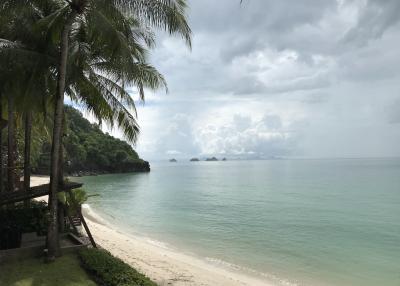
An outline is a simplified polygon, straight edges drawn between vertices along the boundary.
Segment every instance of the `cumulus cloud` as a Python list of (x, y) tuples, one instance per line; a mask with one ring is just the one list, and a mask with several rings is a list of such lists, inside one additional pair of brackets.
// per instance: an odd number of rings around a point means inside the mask
[(157, 49), (153, 52), (151, 60), (167, 79), (170, 91), (168, 95), (156, 94), (148, 106), (138, 108), (142, 134), (138, 144), (139, 152), (150, 158), (184, 157), (205, 154), (228, 154), (244, 157), (292, 156), (319, 157), (344, 156), (400, 156), (399, 148), (395, 147), (400, 140), (398, 127), (400, 91), (400, 51), (396, 48), (400, 43), (400, 0), (333, 0), (323, 1), (309, 0), (293, 1), (257, 0), (235, 1), (191, 0), (189, 16), (194, 35), (192, 52), (188, 51), (181, 40), (162, 36)]
[(195, 141), (193, 133), (194, 131), (192, 128), (191, 121), (188, 115), (179, 113), (174, 115), (170, 120), (163, 122), (163, 127), (160, 131), (157, 137), (154, 148), (153, 152), (158, 153), (161, 157), (170, 156), (179, 158), (186, 157), (198, 153), (200, 150)]
[(227, 124), (219, 126), (210, 125), (200, 128), (197, 133), (199, 142), (201, 142), (202, 154), (215, 154), (228, 155), (232, 157), (249, 158), (247, 157), (263, 158), (267, 158), (275, 156), (286, 156), (290, 154), (294, 143), (294, 134), (282, 127), (280, 116), (272, 115), (266, 115), (260, 120), (254, 121), (250, 116), (234, 115), (232, 121)]

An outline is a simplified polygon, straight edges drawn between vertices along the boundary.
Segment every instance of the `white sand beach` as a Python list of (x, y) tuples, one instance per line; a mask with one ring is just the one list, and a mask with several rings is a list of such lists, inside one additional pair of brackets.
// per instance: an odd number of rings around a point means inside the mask
[(35, 186), (43, 184), (48, 184), (49, 182), (49, 177), (47, 176), (38, 176), (36, 175), (31, 177), (31, 185), (32, 187)]
[(239, 285), (268, 286), (273, 285), (262, 281), (210, 264), (198, 258), (187, 255), (162, 246), (149, 240), (124, 233), (105, 224), (92, 212), (89, 207), (83, 208), (85, 217), (88, 221), (89, 226), (95, 238), (96, 242), (116, 256), (128, 263), (155, 281), (160, 285), (210, 285), (233, 286)]
[[(129, 234), (123, 232), (109, 225), (103, 220), (86, 205), (83, 209), (84, 215), (96, 242), (96, 243), (149, 277), (160, 285), (193, 286), (240, 286), (246, 285), (257, 286), (272, 286), (273, 284), (248, 276), (244, 274), (209, 263), (205, 260), (188, 255), (175, 250), (170, 249), (160, 244), (153, 243), (149, 240)], [(49, 182), (48, 178), (36, 176), (32, 178), (32, 186)], [(39, 199), (48, 199), (44, 197)]]

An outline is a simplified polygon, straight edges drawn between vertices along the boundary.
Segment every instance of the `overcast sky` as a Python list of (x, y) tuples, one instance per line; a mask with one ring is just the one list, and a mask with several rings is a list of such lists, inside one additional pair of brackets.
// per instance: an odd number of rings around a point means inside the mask
[(165, 76), (168, 82), (169, 92), (148, 93), (145, 105), (138, 105), (138, 114), (142, 132), (136, 148), (143, 158), (154, 159), (201, 157), (212, 155), (231, 158), (267, 157), (373, 157), (400, 156), (400, 0), (284, 0), (244, 0), (241, 6), (239, 0), (190, 0), (189, 20), (193, 31), (193, 48), (190, 52), (180, 38), (161, 36), (156, 49), (152, 52), (151, 61)]

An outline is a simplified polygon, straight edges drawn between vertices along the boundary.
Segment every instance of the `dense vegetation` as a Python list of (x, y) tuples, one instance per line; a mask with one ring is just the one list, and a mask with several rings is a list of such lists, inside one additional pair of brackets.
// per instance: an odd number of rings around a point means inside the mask
[(143, 286), (156, 286), (157, 284), (151, 281), (151, 280), (128, 265), (121, 260), (113, 256), (108, 252), (104, 250), (91, 248), (93, 249), (83, 249), (79, 254), (83, 267), (93, 276), (99, 285), (110, 286), (134, 286), (138, 285)]
[[(66, 170), (70, 172), (82, 170), (109, 172), (126, 172), (140, 169), (147, 171), (150, 167), (122, 142), (112, 141), (111, 137), (101, 133), (99, 128), (81, 128), (69, 123), (63, 125), (65, 96), (92, 114), (97, 120), (119, 128), (130, 143), (136, 142), (139, 131), (135, 109), (135, 101), (125, 87), (132, 87), (143, 102), (146, 90), (167, 89), (165, 79), (148, 61), (148, 53), (156, 44), (156, 29), (181, 36), (189, 47), (191, 46), (191, 31), (186, 19), (187, 0), (141, 0), (119, 1), (97, 0), (2, 0), (0, 6), (0, 130), (7, 128), (7, 168), (0, 168), (0, 191), (29, 190), (31, 171), (34, 166), (32, 151), (39, 150), (36, 162), (36, 171), (44, 170), (50, 175), (49, 194), (49, 208), (47, 240), (47, 261), (52, 262), (61, 254), (58, 236), (58, 209), (57, 192)], [(47, 134), (51, 139), (40, 142), (38, 149), (34, 145), (38, 134), (49, 126)], [(35, 128), (38, 118), (51, 121), (51, 125), (39, 125)], [(21, 146), (24, 142), (23, 157), (16, 152)], [(17, 140), (17, 135), (22, 133), (22, 124), (24, 130), (22, 142)], [(3, 153), (0, 151), (0, 161), (3, 166)], [(22, 170), (24, 179), (22, 185), (20, 179)], [(3, 143), (2, 132), (0, 132), (0, 143)]]
[(26, 233), (35, 232), (39, 235), (44, 235), (47, 230), (47, 224), (48, 208), (46, 203), (40, 202), (32, 201), (29, 208), (25, 208), (23, 204), (14, 205), (12, 209), (0, 209), (0, 250), (20, 247), (22, 233)]
[[(88, 173), (106, 173), (125, 172), (148, 171), (150, 170), (148, 162), (142, 160), (128, 143), (113, 137), (111, 135), (103, 133), (98, 124), (94, 124), (85, 119), (79, 111), (70, 106), (65, 106), (65, 123), (64, 152), (64, 172), (71, 174)], [(43, 144), (40, 150), (41, 154), (38, 158), (34, 172), (39, 173), (48, 173), (50, 165), (50, 152), (51, 146), (50, 142), (42, 140)]]

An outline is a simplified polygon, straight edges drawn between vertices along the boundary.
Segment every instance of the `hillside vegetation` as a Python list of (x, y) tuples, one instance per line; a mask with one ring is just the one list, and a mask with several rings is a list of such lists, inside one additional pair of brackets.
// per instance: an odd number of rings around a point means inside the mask
[[(81, 112), (70, 106), (65, 106), (65, 120), (64, 153), (64, 172), (73, 175), (132, 172), (143, 172), (150, 171), (149, 163), (140, 158), (131, 145), (124, 141), (113, 137), (107, 133), (103, 133), (98, 124), (91, 123), (82, 116)], [(50, 163), (50, 153), (51, 147), (50, 142), (45, 141), (41, 147), (40, 154), (33, 170), (36, 173), (44, 174), (48, 173)]]

